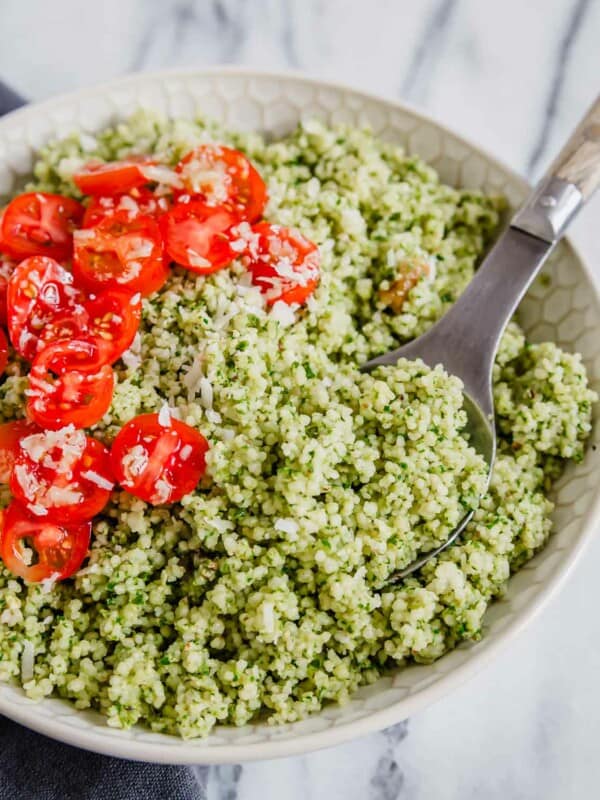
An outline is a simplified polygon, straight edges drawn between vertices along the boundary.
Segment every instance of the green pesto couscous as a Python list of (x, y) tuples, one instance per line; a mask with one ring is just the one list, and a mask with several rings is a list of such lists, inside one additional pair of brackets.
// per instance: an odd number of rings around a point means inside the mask
[[(123, 491), (114, 491), (107, 509), (95, 519), (89, 559), (72, 580), (27, 584), (0, 565), (0, 681), (19, 684), (33, 700), (53, 695), (101, 712), (112, 727), (138, 725), (187, 738), (206, 736), (215, 724), (241, 725), (264, 718), (275, 724), (297, 720), (331, 702), (343, 702), (359, 687), (411, 662), (432, 662), (464, 640), (481, 637), (485, 608), (503, 592), (508, 577), (545, 544), (551, 529), (549, 490), (567, 460), (582, 459), (594, 398), (579, 355), (564, 352), (553, 343), (529, 344), (515, 321), (508, 326), (493, 371), (499, 448), (491, 485), (461, 539), (405, 582), (389, 585), (392, 575), (444, 539), (469, 508), (476, 506), (486, 479), (485, 464), (464, 439), (461, 382), (440, 369), (406, 361), (362, 375), (359, 364), (421, 334), (449, 308), (468, 282), (499, 225), (502, 200), (443, 185), (432, 168), (363, 130), (308, 123), (278, 141), (228, 132), (207, 121), (166, 120), (141, 111), (127, 121), (95, 136), (76, 135), (46, 147), (36, 164), (31, 189), (80, 197), (71, 175), (93, 156), (107, 161), (147, 152), (172, 165), (197, 144), (215, 140), (246, 152), (269, 186), (268, 219), (298, 229), (320, 247), (321, 283), (304, 308), (286, 313), (267, 306), (240, 262), (203, 278), (177, 267), (162, 290), (144, 300), (140, 334), (117, 365), (113, 405), (91, 433), (109, 445), (120, 428), (135, 416), (169, 407), (172, 415), (202, 432), (209, 443), (207, 474), (195, 490), (173, 506), (151, 506)], [(25, 365), (14, 358), (0, 387), (0, 413), (4, 421), (24, 417)]]

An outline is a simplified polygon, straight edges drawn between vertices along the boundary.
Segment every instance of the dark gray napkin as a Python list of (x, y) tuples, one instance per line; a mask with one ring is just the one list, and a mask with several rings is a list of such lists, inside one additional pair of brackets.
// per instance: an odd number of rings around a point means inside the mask
[[(206, 770), (125, 761), (90, 753), (53, 741), (19, 726), (0, 716), (0, 800), (206, 800)], [(25, 104), (25, 100), (0, 81), (0, 116)]]
[(1, 81), (0, 82), (0, 116), (25, 104), (26, 100)]

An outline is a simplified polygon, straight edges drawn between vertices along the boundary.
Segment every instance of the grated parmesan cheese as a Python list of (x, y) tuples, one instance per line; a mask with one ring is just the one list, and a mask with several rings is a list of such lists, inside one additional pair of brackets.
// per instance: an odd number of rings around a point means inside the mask
[(188, 391), (188, 400), (192, 400), (200, 389), (200, 381), (203, 375), (203, 359), (202, 354), (198, 354), (189, 369), (183, 377), (183, 382)]
[(138, 369), (142, 362), (141, 355), (141, 335), (137, 332), (129, 349), (122, 354), (121, 359), (128, 369), (134, 370)]
[(203, 257), (192, 248), (188, 247), (186, 250), (186, 253), (191, 266), (201, 268), (207, 268), (211, 267), (211, 262)]
[(93, 470), (88, 470), (81, 473), (81, 477), (82, 477), (98, 486), (103, 489), (112, 490), (114, 483), (104, 477), (95, 471)]
[(164, 477), (160, 477), (155, 481), (153, 500), (156, 503), (163, 503), (169, 501), (173, 487)]
[(26, 639), (23, 643), (23, 649), (21, 657), (21, 679), (22, 683), (28, 683), (34, 676), (34, 652), (35, 654), (33, 643)]
[(287, 327), (295, 323), (296, 319), (295, 311), (299, 308), (298, 304), (289, 305), (283, 301), (276, 301), (273, 305), (270, 314), (271, 317), (285, 327)]
[(179, 454), (180, 458), (184, 461), (188, 459), (192, 453), (192, 449), (191, 445), (187, 444), (181, 449), (181, 450)]
[(128, 239), (131, 243), (131, 247), (127, 252), (127, 259), (133, 259), (146, 258), (150, 256), (154, 248), (154, 244), (151, 240), (140, 237), (132, 238)]
[(53, 485), (49, 486), (45, 494), (45, 498), (50, 506), (61, 506), (74, 505), (82, 501), (83, 497), (82, 493), (71, 488)]
[(116, 210), (123, 211), (129, 214), (132, 218), (136, 216), (140, 213), (140, 208), (138, 204), (134, 198), (126, 194), (121, 197), (118, 205)]
[(135, 480), (146, 468), (148, 464), (148, 453), (142, 444), (137, 444), (128, 451), (122, 458), (122, 466), (125, 477), (124, 485), (131, 485)]
[(172, 169), (163, 165), (144, 165), (139, 168), (145, 178), (149, 181), (154, 182), (175, 188), (182, 188), (182, 181), (178, 174)]
[(167, 428), (171, 427), (171, 415), (169, 407), (165, 401), (161, 407), (158, 416), (158, 424), (163, 427)]
[(60, 573), (54, 572), (47, 578), (42, 580), (40, 583), (43, 593), (47, 594), (52, 591), (56, 583), (60, 577)]
[(210, 382), (207, 377), (202, 376), (199, 381), (200, 397), (202, 405), (207, 409), (212, 409), (214, 396), (212, 384)]

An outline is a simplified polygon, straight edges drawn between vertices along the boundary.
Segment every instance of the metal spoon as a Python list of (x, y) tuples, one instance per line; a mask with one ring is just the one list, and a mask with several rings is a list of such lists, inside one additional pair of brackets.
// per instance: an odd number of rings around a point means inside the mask
[[(421, 359), (431, 367), (442, 364), (446, 371), (461, 378), (464, 385), (464, 407), (468, 418), (465, 433), (475, 450), (483, 456), (489, 468), (487, 485), (491, 477), (496, 448), (492, 386), (492, 368), (502, 334), (527, 289), (577, 213), (600, 184), (600, 95), (582, 120), (549, 170), (517, 213), (485, 259), (467, 288), (444, 317), (419, 338), (395, 350), (366, 362), (361, 369), (367, 372), (377, 366), (395, 364), (400, 358)], [(392, 581), (402, 579), (417, 570), (456, 540), (474, 514), (471, 509), (442, 545), (424, 554), (393, 576)]]

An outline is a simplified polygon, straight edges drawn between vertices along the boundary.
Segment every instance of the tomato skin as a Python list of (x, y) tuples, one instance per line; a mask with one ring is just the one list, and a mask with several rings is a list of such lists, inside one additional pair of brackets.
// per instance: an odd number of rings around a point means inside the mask
[[(247, 260), (247, 266), (252, 275), (253, 283), (259, 287), (265, 296), (268, 306), (280, 301), (289, 304), (303, 304), (314, 291), (318, 285), (320, 277), (320, 254), (317, 246), (294, 229), (287, 228), (265, 222), (253, 226), (253, 231), (256, 237), (249, 249)], [(281, 261), (287, 273), (291, 267), (295, 275), (279, 274), (277, 267)]]
[(133, 293), (139, 292), (144, 296), (148, 296), (162, 287), (171, 273), (163, 255), (163, 243), (157, 223), (149, 216), (139, 216), (131, 220), (126, 212), (120, 211), (102, 220), (96, 227), (78, 230), (74, 236), (73, 273), (81, 285), (92, 291), (104, 289), (125, 289)]
[(105, 361), (99, 345), (92, 339), (63, 339), (46, 346), (37, 354), (32, 363), (29, 378), (29, 387), (26, 391), (27, 399), (26, 407), (28, 417), (41, 427), (50, 430), (57, 430), (71, 424), (78, 428), (88, 427), (99, 421), (108, 410), (112, 401), (115, 380), (113, 370)]
[[(0, 557), (9, 571), (30, 583), (36, 583), (48, 579), (62, 580), (71, 576), (78, 571), (87, 555), (91, 537), (91, 522), (65, 526), (50, 523), (46, 520), (33, 518), (17, 501), (13, 501), (5, 511), (0, 539)], [(22, 544), (25, 540), (37, 557), (37, 563), (29, 565), (25, 561)]]
[(36, 255), (59, 259), (70, 257), (72, 249), (72, 232), (82, 221), (84, 210), (81, 204), (70, 198), (42, 192), (22, 193), (14, 198), (5, 209), (2, 219), (0, 235), (3, 252), (15, 259), (21, 259)]
[(241, 218), (254, 222), (262, 216), (267, 200), (267, 192), (265, 183), (260, 175), (245, 155), (238, 151), (223, 145), (205, 144), (199, 146), (185, 156), (176, 167), (176, 172), (180, 174), (184, 184), (184, 189), (174, 191), (175, 198), (180, 199), (187, 194), (194, 200), (201, 200), (207, 205), (214, 207), (225, 205), (236, 209)]
[(208, 442), (197, 430), (173, 418), (167, 426), (160, 424), (158, 414), (149, 413), (137, 416), (126, 424), (117, 435), (112, 445), (111, 456), (113, 471), (117, 481), (126, 491), (153, 505), (176, 502), (194, 489), (206, 470), (205, 455), (209, 448)]
[[(18, 442), (10, 483), (11, 492), (31, 516), (62, 524), (70, 524), (89, 520), (103, 509), (109, 500), (114, 481), (108, 449), (97, 440), (80, 431), (68, 427), (56, 433), (42, 431), (23, 438)], [(62, 446), (61, 439), (68, 446)]]
[(154, 165), (155, 161), (148, 157), (137, 157), (133, 156), (121, 161), (109, 162), (91, 161), (81, 170), (73, 176), (74, 183), (84, 194), (93, 195), (110, 195), (126, 193), (135, 188), (144, 186), (150, 182), (144, 173), (143, 167)]
[(240, 220), (236, 212), (226, 206), (212, 207), (201, 201), (194, 201), (177, 205), (159, 219), (159, 225), (168, 256), (178, 264), (198, 274), (205, 275), (216, 271), (228, 265), (238, 254), (231, 247), (230, 229)]
[(109, 196), (96, 196), (92, 197), (86, 209), (83, 220), (83, 227), (94, 227), (108, 217), (114, 216), (115, 213), (123, 212), (131, 219), (141, 216), (149, 216), (156, 219), (169, 210), (172, 204), (167, 196), (158, 196), (152, 191), (144, 187), (131, 189), (131, 192)]
[(28, 360), (32, 360), (38, 350), (40, 334), (51, 321), (66, 312), (80, 320), (85, 313), (82, 303), (84, 299), (83, 292), (74, 285), (73, 276), (53, 259), (41, 256), (34, 256), (20, 262), (15, 268), (8, 282), (7, 299), (8, 331), (11, 341), (18, 353)]
[(22, 419), (0, 424), (0, 483), (8, 483), (10, 479), (15, 460), (17, 454), (19, 441), (26, 436), (39, 431), (36, 425), (26, 420)]
[(40, 348), (62, 339), (94, 339), (100, 350), (102, 363), (113, 364), (131, 345), (139, 328), (142, 310), (140, 293), (133, 295), (123, 290), (109, 289), (92, 296), (83, 303), (84, 313), (76, 316), (68, 313), (58, 316), (45, 326), (40, 336)]

